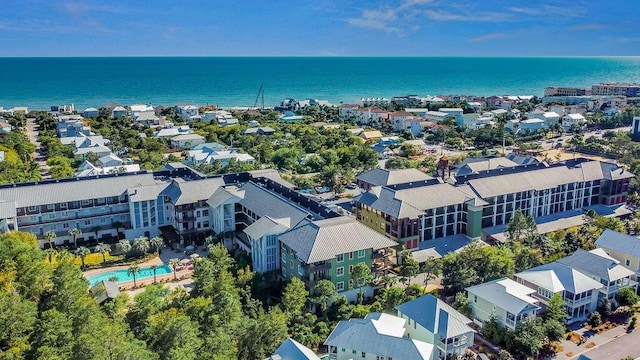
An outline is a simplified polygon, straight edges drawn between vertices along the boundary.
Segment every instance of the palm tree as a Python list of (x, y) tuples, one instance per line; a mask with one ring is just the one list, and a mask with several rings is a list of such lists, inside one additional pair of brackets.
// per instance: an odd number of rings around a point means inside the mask
[(116, 237), (119, 239), (119, 234), (120, 234), (119, 230), (120, 228), (124, 228), (124, 224), (121, 222), (117, 221), (112, 223), (112, 226), (116, 229), (117, 235)]
[(81, 259), (82, 264), (82, 268), (86, 267), (85, 266), (85, 257), (91, 253), (90, 249), (87, 248), (83, 246), (81, 246), (76, 249), (74, 253), (75, 255), (80, 257)]
[(153, 282), (154, 284), (157, 283), (156, 278), (156, 274), (158, 266), (159, 265), (154, 264), (150, 266), (150, 268), (153, 272), (154, 282)]
[(52, 231), (49, 231), (44, 234), (44, 238), (48, 241), (49, 247), (51, 250), (53, 247), (53, 238), (54, 240), (57, 236), (57, 234), (56, 233)]
[(117, 250), (123, 254), (124, 255), (125, 255), (131, 251), (132, 247), (131, 243), (130, 241), (126, 239), (121, 239), (116, 245)]
[(169, 264), (172, 269), (173, 269), (174, 275), (174, 280), (177, 280), (177, 274), (176, 269), (180, 262), (181, 261), (177, 258), (173, 258), (169, 260)]
[(47, 254), (48, 259), (50, 263), (51, 266), (52, 264), (52, 257), (56, 255), (58, 251), (54, 248), (51, 247), (45, 250), (44, 249), (46, 256)]
[(92, 230), (90, 231), (95, 233), (95, 239), (98, 240), (98, 233), (101, 228), (100, 226), (94, 226), (90, 229)]
[(162, 246), (163, 242), (163, 240), (161, 237), (157, 236), (150, 239), (149, 242), (152, 248), (154, 248), (155, 253), (158, 254), (161, 246)]
[(77, 237), (81, 235), (82, 233), (82, 231), (78, 228), (73, 228), (75, 229), (70, 229), (68, 232), (69, 236), (72, 236), (74, 244), (74, 247), (78, 248), (77, 243)]
[(133, 240), (133, 249), (143, 255), (150, 249), (150, 244), (148, 238), (144, 237), (140, 237)]
[(94, 250), (96, 252), (102, 254), (103, 258), (103, 264), (106, 263), (106, 254), (110, 252), (111, 250), (111, 246), (103, 243), (98, 243), (100, 244), (97, 244)]
[(129, 267), (127, 271), (128, 275), (132, 275), (134, 283), (134, 287), (136, 287), (137, 286), (136, 281), (136, 276), (140, 269), (137, 263), (134, 263)]
[(115, 282), (116, 282), (120, 279), (116, 276), (112, 276), (108, 278), (108, 281)]

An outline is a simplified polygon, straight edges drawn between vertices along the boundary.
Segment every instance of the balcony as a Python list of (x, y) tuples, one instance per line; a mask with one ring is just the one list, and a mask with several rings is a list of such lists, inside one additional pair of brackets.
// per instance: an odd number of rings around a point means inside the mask
[(302, 267), (310, 273), (323, 270), (327, 270), (331, 268), (331, 263), (327, 261), (322, 261), (324, 262), (319, 262), (311, 264), (306, 264), (306, 265)]

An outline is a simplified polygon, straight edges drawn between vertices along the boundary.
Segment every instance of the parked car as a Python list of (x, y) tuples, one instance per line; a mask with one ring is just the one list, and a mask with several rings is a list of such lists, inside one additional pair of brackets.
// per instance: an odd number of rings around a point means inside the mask
[(349, 189), (356, 189), (358, 187), (356, 183), (349, 183), (346, 187)]

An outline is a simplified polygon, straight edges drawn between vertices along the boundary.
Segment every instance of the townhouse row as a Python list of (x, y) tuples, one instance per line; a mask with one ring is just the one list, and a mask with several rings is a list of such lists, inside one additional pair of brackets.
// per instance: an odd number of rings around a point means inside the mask
[(640, 239), (610, 230), (606, 230), (596, 241), (596, 249), (589, 251), (579, 249), (573, 254), (550, 263), (515, 274), (512, 279), (504, 278), (470, 287), (466, 289), (474, 320), (481, 325), (493, 317), (503, 326), (513, 330), (522, 322), (534, 318), (548, 306), (550, 300), (555, 294), (559, 294), (564, 302), (567, 314), (566, 323), (570, 324), (584, 321), (606, 300), (615, 304), (615, 295), (620, 289), (631, 288), (637, 292), (638, 281)]

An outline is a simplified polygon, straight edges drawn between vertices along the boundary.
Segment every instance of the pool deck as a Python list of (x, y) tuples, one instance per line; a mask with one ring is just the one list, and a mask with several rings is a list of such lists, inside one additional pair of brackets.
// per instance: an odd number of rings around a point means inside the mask
[[(189, 289), (192, 281), (190, 277), (193, 270), (193, 265), (188, 266), (182, 266), (178, 271), (167, 274), (159, 275), (155, 278), (159, 282), (164, 280), (168, 287), (171, 289), (178, 287)], [(144, 262), (138, 264), (140, 268), (146, 268), (152, 265), (168, 265), (170, 259), (174, 258), (183, 259), (191, 259), (181, 251), (168, 249), (163, 249), (161, 255)], [(133, 289), (134, 281), (119, 282), (118, 286), (120, 290), (128, 293), (132, 296), (141, 291), (145, 286), (153, 284), (153, 276), (140, 279), (136, 279), (137, 288)], [(127, 270), (131, 265), (121, 265), (104, 268), (88, 270), (82, 273), (87, 278), (99, 274), (116, 270)], [(200, 246), (197, 252), (201, 257), (207, 256), (207, 250)]]

